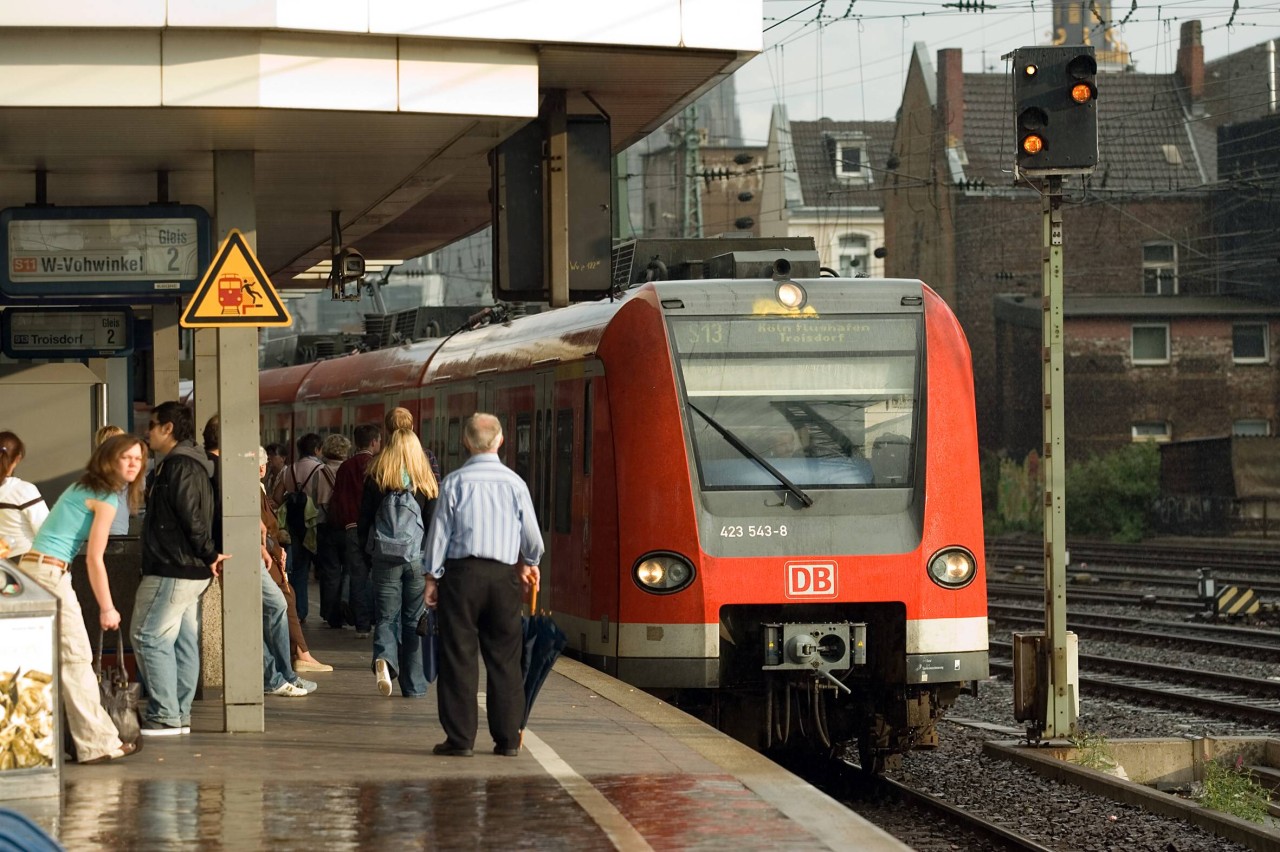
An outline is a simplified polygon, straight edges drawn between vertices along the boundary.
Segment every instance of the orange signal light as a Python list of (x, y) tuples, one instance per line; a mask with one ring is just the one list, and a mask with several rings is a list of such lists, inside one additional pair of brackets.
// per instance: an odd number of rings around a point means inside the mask
[(1089, 102), (1093, 97), (1093, 89), (1088, 83), (1076, 83), (1071, 90), (1071, 97), (1076, 103), (1083, 104)]
[(1036, 134), (1030, 134), (1023, 138), (1021, 145), (1024, 152), (1029, 155), (1034, 155), (1040, 153), (1044, 147), (1044, 141), (1042, 137)]

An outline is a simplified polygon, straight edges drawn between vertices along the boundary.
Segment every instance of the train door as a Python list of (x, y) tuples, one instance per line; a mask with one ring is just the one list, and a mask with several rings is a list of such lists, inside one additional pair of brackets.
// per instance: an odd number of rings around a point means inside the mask
[(533, 426), (531, 438), (533, 483), (531, 493), (545, 547), (545, 553), (541, 566), (542, 577), (539, 594), (539, 608), (555, 609), (558, 596), (557, 578), (570, 576), (556, 568), (557, 550), (551, 534), (552, 526), (552, 502), (554, 426), (554, 405), (555, 377), (554, 370), (549, 369), (534, 373), (534, 397)]
[(461, 442), (462, 428), (466, 418), (477, 411), (477, 403), (478, 393), (474, 390), (469, 390), (460, 385), (445, 388), (445, 398), (446, 426), (447, 430), (444, 455), (437, 457), (445, 474), (457, 469), (466, 460), (466, 452)]
[[(582, 390), (586, 383), (582, 377), (581, 364), (574, 364), (568, 376), (564, 368), (550, 390), (550, 406), (547, 422), (551, 445), (546, 472), (548, 520), (544, 537), (556, 557), (556, 609), (585, 618), (590, 618), (586, 578), (583, 572), (584, 536), (583, 500), (585, 496), (580, 460), (581, 426), (584, 399)], [(578, 644), (587, 645), (585, 637), (578, 636)]]

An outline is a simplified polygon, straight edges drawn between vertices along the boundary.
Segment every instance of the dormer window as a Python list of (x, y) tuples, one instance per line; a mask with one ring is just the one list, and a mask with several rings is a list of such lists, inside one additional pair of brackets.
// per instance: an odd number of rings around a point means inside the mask
[(869, 161), (868, 140), (862, 133), (853, 135), (829, 138), (828, 142), (832, 154), (835, 174), (836, 178), (843, 182), (852, 182), (871, 183), (871, 175)]

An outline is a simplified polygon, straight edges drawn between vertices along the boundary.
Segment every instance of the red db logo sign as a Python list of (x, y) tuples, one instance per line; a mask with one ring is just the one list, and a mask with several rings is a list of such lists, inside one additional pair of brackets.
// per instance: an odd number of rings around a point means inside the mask
[(787, 583), (786, 596), (790, 598), (835, 597), (837, 593), (837, 576), (835, 563), (825, 562), (790, 562), (785, 565)]

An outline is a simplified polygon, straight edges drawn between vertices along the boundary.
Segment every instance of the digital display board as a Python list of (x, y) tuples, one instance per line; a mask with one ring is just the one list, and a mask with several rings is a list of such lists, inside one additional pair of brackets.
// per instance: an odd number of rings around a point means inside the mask
[(201, 208), (189, 205), (158, 205), (150, 207), (11, 208), (0, 213), (0, 290), (11, 296), (97, 296), (158, 292), (191, 293), (211, 258), (210, 216)]
[(11, 307), (0, 313), (0, 346), (7, 357), (22, 359), (110, 357), (130, 354), (133, 348), (134, 315), (128, 307), (98, 310), (77, 308), (33, 308)]

